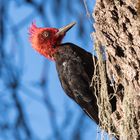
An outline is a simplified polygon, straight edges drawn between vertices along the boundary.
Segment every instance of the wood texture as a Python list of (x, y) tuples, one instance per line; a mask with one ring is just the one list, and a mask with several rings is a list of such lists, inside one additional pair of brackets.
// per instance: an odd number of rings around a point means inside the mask
[(123, 95), (121, 95), (114, 91), (117, 97), (118, 97), (116, 113), (112, 114), (112, 120), (114, 125), (118, 131), (119, 139), (139, 139), (140, 133), (140, 121), (139, 123), (140, 115), (140, 1), (138, 0), (96, 0), (96, 3), (93, 15), (95, 21), (94, 26), (96, 31), (94, 34), (94, 40), (100, 42), (102, 47), (106, 50), (106, 54), (107, 58), (106, 65), (107, 74), (110, 80), (114, 81), (116, 87), (121, 84), (124, 88)]

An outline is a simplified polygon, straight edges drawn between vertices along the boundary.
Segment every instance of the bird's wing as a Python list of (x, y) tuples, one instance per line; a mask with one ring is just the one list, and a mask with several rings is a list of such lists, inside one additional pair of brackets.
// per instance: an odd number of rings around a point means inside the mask
[[(90, 86), (91, 79), (90, 74), (87, 69), (93, 65), (92, 59), (91, 55), (90, 57), (87, 57), (86, 51), (83, 53), (81, 53), (83, 56), (81, 56), (79, 52), (78, 52), (70, 46), (63, 46), (62, 50), (60, 51), (59, 52), (56, 57), (56, 66), (61, 84), (67, 95), (69, 96), (78, 103), (89, 116), (98, 122), (98, 108), (96, 103), (96, 99), (94, 95), (92, 93), (89, 86)], [(91, 64), (87, 64), (88, 59), (90, 59), (89, 62)], [(84, 57), (86, 58), (84, 59), (81, 59), (81, 57), (85, 58)], [(83, 49), (82, 51), (84, 51)], [(85, 54), (86, 56), (84, 56)], [(87, 68), (86, 66), (87, 65)]]

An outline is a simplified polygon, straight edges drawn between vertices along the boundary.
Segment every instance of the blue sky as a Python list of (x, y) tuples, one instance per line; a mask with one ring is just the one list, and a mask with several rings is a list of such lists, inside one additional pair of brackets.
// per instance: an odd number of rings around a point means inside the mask
[[(13, 59), (13, 64), (18, 66), (19, 69), (22, 69), (21, 78), (21, 86), (18, 94), (24, 105), (24, 108), (26, 112), (26, 118), (31, 129), (36, 137), (42, 140), (46, 139), (52, 135), (53, 131), (51, 127), (49, 115), (51, 114), (46, 107), (43, 101), (43, 94), (50, 98), (51, 102), (55, 108), (57, 125), (61, 132), (61, 125), (63, 122), (66, 115), (66, 110), (73, 112), (71, 117), (71, 121), (69, 127), (65, 130), (63, 130), (65, 134), (64, 137), (67, 136), (65, 140), (71, 140), (70, 135), (79, 116), (82, 112), (79, 106), (66, 96), (62, 89), (58, 78), (57, 73), (55, 66), (55, 62), (49, 61), (32, 49), (31, 45), (29, 41), (28, 31), (29, 27), (35, 19), (37, 26), (44, 27), (53, 27), (58, 28), (64, 26), (72, 21), (76, 21), (77, 23), (75, 27), (69, 31), (63, 41), (64, 42), (71, 42), (75, 44), (84, 48), (92, 53), (93, 47), (93, 42), (91, 41), (90, 34), (93, 31), (91, 21), (86, 15), (86, 11), (82, 9), (80, 5), (76, 4), (73, 5), (76, 10), (83, 19), (84, 17), (84, 29), (87, 31), (83, 34), (81, 34), (81, 38), (77, 35), (79, 28), (81, 20), (78, 20), (76, 16), (67, 15), (65, 9), (66, 5), (66, 1), (63, 1), (63, 8), (61, 9), (61, 13), (58, 17), (54, 17), (54, 15), (51, 8), (55, 0), (49, 0), (44, 3), (45, 11), (46, 15), (46, 19), (42, 20), (40, 16), (30, 4), (22, 4), (21, 6), (22, 0), (18, 0), (19, 6), (15, 0), (11, 0), (9, 7), (10, 7), (8, 13), (13, 20), (5, 19), (6, 22), (12, 22), (11, 26), (8, 23), (6, 29), (8, 34), (7, 37), (7, 41), (5, 45), (7, 48), (7, 54), (11, 52), (11, 50), (15, 53)], [(97, 134), (97, 125), (93, 122), (87, 117), (83, 121), (85, 129), (90, 129), (86, 131), (84, 136), (83, 134), (83, 139), (87, 140), (92, 140), (96, 138)], [(39, 87), (38, 82), (42, 76), (48, 80), (43, 93)], [(94, 5), (95, 1), (91, 0), (87, 0), (88, 7), (91, 12)], [(15, 34), (17, 34), (21, 37), (19, 39), (14, 36), (10, 29), (13, 23), (15, 27)], [(10, 115), (11, 122), (14, 118), (15, 112), (14, 113), (14, 109), (12, 109)], [(37, 3), (39, 3), (43, 0), (36, 0)], [(23, 22), (26, 18), (26, 23)], [(76, 0), (75, 3), (79, 3)], [(45, 70), (43, 73), (43, 69)]]

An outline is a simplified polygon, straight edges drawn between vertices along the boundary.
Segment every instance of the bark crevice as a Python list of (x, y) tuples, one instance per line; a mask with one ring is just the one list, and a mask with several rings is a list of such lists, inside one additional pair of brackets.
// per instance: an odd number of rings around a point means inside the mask
[[(96, 42), (100, 42), (100, 46), (99, 44), (98, 47), (103, 46), (106, 51), (107, 60), (106, 61), (106, 68), (107, 74), (111, 81), (113, 81), (114, 91), (114, 95), (117, 99), (117, 108), (115, 112), (112, 112), (111, 116), (110, 116), (116, 131), (111, 131), (122, 140), (127, 139), (138, 139), (140, 135), (140, 121), (139, 123), (140, 117), (140, 77), (140, 1), (138, 0), (96, 0), (96, 3), (94, 11), (93, 16), (95, 20), (94, 26), (96, 31), (93, 35)], [(123, 91), (120, 92), (118, 89), (119, 85), (123, 85)], [(104, 120), (106, 117), (104, 114)], [(100, 123), (104, 126), (105, 124)], [(95, 50), (98, 51), (98, 49)], [(110, 97), (105, 97), (108, 98)]]

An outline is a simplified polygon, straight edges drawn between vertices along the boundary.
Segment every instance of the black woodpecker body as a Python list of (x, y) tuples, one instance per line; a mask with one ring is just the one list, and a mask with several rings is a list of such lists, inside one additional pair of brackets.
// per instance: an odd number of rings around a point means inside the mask
[[(96, 99), (95, 94), (99, 94), (97, 93), (92, 93), (92, 90), (90, 86), (92, 79), (92, 78), (94, 71), (93, 62), (93, 58), (92, 54), (77, 46), (71, 43), (66, 43), (59, 46), (59, 50), (57, 52), (54, 56), (56, 64), (56, 66), (59, 78), (62, 86), (66, 94), (71, 98), (78, 104), (80, 105), (80, 106), (87, 115), (94, 120), (97, 124), (99, 123), (98, 112), (97, 100)], [(111, 101), (112, 105), (112, 109), (114, 112), (115, 108), (116, 102), (114, 98)], [(112, 87), (108, 86), (108, 90), (111, 91), (113, 90)], [(97, 60), (96, 57), (95, 60)]]

